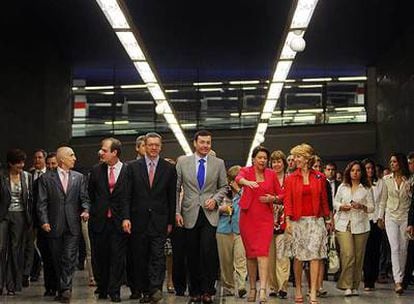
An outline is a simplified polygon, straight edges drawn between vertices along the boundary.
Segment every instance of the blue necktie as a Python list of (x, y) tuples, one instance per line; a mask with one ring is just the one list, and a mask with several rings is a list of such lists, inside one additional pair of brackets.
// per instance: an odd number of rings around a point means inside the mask
[(203, 188), (205, 176), (205, 167), (204, 165), (205, 161), (204, 159), (200, 159), (199, 161), (199, 165), (198, 169), (197, 178), (200, 190)]

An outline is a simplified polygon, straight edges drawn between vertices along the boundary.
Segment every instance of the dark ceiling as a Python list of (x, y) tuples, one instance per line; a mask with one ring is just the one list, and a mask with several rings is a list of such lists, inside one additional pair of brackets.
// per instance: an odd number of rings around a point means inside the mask
[[(270, 77), (292, 0), (214, 0), (204, 1), (176, 0), (124, 0), (140, 33), (162, 83), (239, 79), (266, 79)], [(412, 9), (409, 0), (320, 0), (305, 37), (307, 44), (306, 50), (298, 55), (289, 77), (352, 75), (364, 74), (366, 66), (375, 65), (383, 58), (396, 42), (400, 34), (413, 29)], [(89, 84), (142, 82), (127, 55), (94, 0), (31, 0), (10, 2), (10, 9), (2, 12), (2, 29), (9, 35), (21, 34), (31, 49), (39, 43), (44, 43), (55, 49), (63, 59), (70, 63), (74, 78), (85, 78)], [(3, 46), (7, 47), (7, 38), (3, 38)]]

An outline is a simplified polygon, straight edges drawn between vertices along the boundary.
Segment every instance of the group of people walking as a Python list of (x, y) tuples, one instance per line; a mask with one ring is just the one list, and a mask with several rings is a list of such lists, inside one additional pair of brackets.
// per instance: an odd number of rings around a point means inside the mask
[[(292, 148), (288, 157), (280, 149), (272, 152), (262, 146), (256, 147), (252, 154), (252, 165), (247, 167), (233, 166), (226, 170), (225, 162), (212, 151), (212, 133), (201, 129), (193, 137), (194, 155), (180, 157), (176, 161), (161, 158), (162, 138), (158, 133), (149, 133), (137, 139), (137, 159), (121, 163), (122, 143), (116, 138), (104, 138), (99, 149), (99, 161), (86, 176), (73, 170), (76, 160), (75, 152), (68, 146), (59, 147), (55, 153), (48, 155), (48, 169), (39, 166), (29, 173), (24, 170), (26, 154), (17, 148), (7, 153), (7, 168), (1, 177), (0, 200), (0, 295), (6, 290), (10, 296), (21, 290), (25, 275), (25, 264), (34, 254), (28, 245), (35, 240), (42, 257), (46, 295), (66, 304), (71, 299), (73, 276), (77, 262), (80, 237), (82, 233), (90, 251), (90, 283), (97, 284), (97, 299), (109, 299), (113, 302), (121, 302), (121, 286), (126, 283), (131, 291), (130, 299), (139, 299), (140, 303), (160, 302), (167, 267), (168, 273), (167, 291), (183, 296), (187, 288), (191, 303), (212, 303), (216, 294), (216, 280), (220, 277), (224, 296), (246, 297), (247, 301), (265, 303), (269, 295), (287, 298), (290, 272), (292, 267), (295, 281), (294, 303), (304, 303), (306, 295), (303, 290), (302, 275), (304, 268), (308, 278), (309, 300), (312, 304), (318, 303), (318, 297), (327, 294), (323, 287), (328, 247), (328, 236), (334, 234), (339, 248), (341, 268), (336, 286), (347, 296), (358, 296), (361, 279), (366, 291), (373, 291), (378, 276), (380, 247), (384, 228), (388, 235), (396, 293), (401, 294), (406, 286), (404, 279), (407, 258), (409, 268), (413, 266), (408, 250), (409, 238), (414, 237), (414, 205), (412, 201), (414, 165), (414, 155), (392, 154), (390, 160), (390, 174), (381, 178), (376, 174), (375, 163), (368, 159), (350, 162), (344, 171), (342, 183), (336, 180), (336, 164), (326, 163), (323, 174), (321, 162), (312, 146), (303, 143)], [(172, 241), (172, 263), (166, 263), (165, 250)], [(46, 152), (39, 150), (41, 154), (46, 158)]]

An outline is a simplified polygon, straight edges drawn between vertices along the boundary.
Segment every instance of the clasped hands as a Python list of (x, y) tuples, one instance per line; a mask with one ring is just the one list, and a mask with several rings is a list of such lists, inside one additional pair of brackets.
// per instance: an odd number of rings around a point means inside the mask
[(363, 204), (353, 201), (352, 201), (348, 204), (341, 205), (340, 210), (341, 211), (350, 211), (351, 209), (360, 210), (366, 211), (366, 206)]

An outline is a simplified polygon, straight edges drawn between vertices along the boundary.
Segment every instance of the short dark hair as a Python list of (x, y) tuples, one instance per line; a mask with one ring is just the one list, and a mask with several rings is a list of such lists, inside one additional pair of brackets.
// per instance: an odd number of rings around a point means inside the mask
[(361, 164), (365, 167), (369, 164), (371, 164), (372, 165), (374, 170), (373, 171), (372, 181), (374, 185), (378, 180), (378, 178), (376, 172), (376, 166), (375, 162), (372, 159), (366, 158), (361, 161)]
[(145, 135), (141, 135), (137, 137), (136, 140), (136, 146), (140, 145), (141, 143), (145, 141)]
[(335, 162), (327, 162), (324, 167), (326, 169), (327, 166), (331, 166), (334, 167), (334, 170), (337, 171), (337, 166)]
[(398, 162), (401, 172), (401, 174), (407, 178), (409, 178), (410, 174), (407, 157), (403, 153), (399, 153), (393, 152), (392, 154), (391, 152), (390, 158), (391, 160), (391, 157), (395, 157), (397, 160), (397, 164)]
[(412, 151), (408, 153), (407, 158), (407, 159), (411, 160), (414, 159), (414, 151)]
[(346, 166), (343, 176), (343, 183), (349, 186), (352, 186), (351, 175), (350, 177), (351, 170), (354, 165), (359, 165), (361, 170), (361, 178), (360, 182), (364, 187), (369, 188), (370, 186), (367, 177), (365, 166), (362, 165), (360, 161), (355, 160), (351, 162)]
[(102, 142), (106, 141), (110, 141), (111, 143), (111, 147), (110, 145), (111, 152), (116, 151), (117, 151), (117, 156), (120, 157), (121, 153), (121, 149), (122, 145), (121, 141), (113, 137), (109, 137), (102, 140)]
[(27, 157), (26, 153), (22, 150), (18, 148), (12, 148), (14, 149), (10, 149), (7, 153), (6, 159), (8, 164), (12, 164), (13, 165), (18, 163), (22, 161), (25, 161)]
[(210, 131), (206, 130), (200, 130), (198, 131), (194, 134), (193, 141), (197, 141), (199, 136), (208, 136), (212, 137), (212, 133)]
[(56, 152), (49, 152), (48, 154), (47, 152), (46, 160), (51, 159), (49, 158), (57, 157), (57, 156)]
[(276, 160), (282, 160), (284, 167), (284, 171), (286, 171), (288, 167), (287, 159), (286, 156), (283, 151), (279, 150), (276, 150), (272, 152), (270, 156), (271, 160), (271, 161)]
[(47, 156), (47, 152), (43, 149), (39, 148), (35, 150), (33, 154), (33, 155), (39, 152), (41, 152), (46, 159)]
[(259, 152), (264, 152), (267, 156), (268, 160), (270, 160), (270, 152), (266, 147), (262, 146), (258, 145), (260, 146), (255, 147), (253, 150), (252, 154), (252, 158), (255, 158)]

